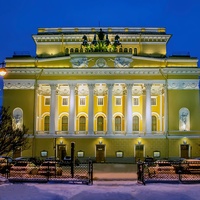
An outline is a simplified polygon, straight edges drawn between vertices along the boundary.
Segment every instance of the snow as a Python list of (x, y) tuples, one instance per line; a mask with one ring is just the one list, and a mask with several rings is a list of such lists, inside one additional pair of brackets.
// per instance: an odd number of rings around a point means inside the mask
[(5, 178), (0, 178), (0, 200), (60, 200), (125, 200), (169, 200), (167, 199), (174, 200), (199, 200), (200, 196), (200, 185), (198, 184), (159, 183), (147, 183), (146, 185), (138, 184), (137, 181), (94, 181), (93, 185), (89, 186), (87, 185), (75, 184), (41, 183), (20, 183), (14, 184), (7, 182)]

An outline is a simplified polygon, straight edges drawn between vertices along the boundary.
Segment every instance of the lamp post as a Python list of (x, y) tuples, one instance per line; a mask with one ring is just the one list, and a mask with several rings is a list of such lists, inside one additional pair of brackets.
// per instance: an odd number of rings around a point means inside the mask
[(3, 102), (3, 76), (5, 76), (7, 72), (6, 73), (5, 67), (5, 63), (3, 62), (4, 63), (0, 63), (0, 108), (2, 106)]
[(1, 63), (0, 64), (0, 76), (3, 76), (1, 77), (5, 76), (7, 72), (6, 71), (5, 66), (5, 62)]

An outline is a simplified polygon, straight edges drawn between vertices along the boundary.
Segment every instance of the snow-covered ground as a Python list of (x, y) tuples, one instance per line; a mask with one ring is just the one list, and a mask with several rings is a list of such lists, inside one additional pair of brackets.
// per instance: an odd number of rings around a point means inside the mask
[(200, 184), (177, 184), (155, 183), (149, 183), (144, 186), (144, 185), (139, 184), (135, 181), (94, 181), (94, 184), (90, 186), (86, 185), (70, 184), (53, 184), (49, 183), (45, 184), (35, 183), (12, 184), (7, 182), (0, 182), (0, 200), (147, 200), (145, 199), (152, 200), (200, 200)]

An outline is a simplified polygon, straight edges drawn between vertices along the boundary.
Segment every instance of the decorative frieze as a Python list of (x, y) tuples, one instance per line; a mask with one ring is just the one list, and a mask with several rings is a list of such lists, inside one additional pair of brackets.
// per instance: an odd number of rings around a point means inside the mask
[(168, 80), (168, 89), (194, 89), (192, 90), (196, 89), (199, 89), (199, 80)]
[(4, 89), (34, 89), (34, 87), (35, 81), (33, 80), (12, 80), (4, 79)]

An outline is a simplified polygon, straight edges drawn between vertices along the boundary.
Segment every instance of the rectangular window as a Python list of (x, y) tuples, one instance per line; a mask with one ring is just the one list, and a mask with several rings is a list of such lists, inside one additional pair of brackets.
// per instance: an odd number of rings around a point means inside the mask
[(120, 97), (116, 97), (116, 104), (115, 102), (116, 106), (121, 106), (122, 104), (122, 98)]
[(63, 106), (67, 106), (68, 104), (68, 97), (62, 97), (62, 104)]
[(98, 97), (98, 106), (103, 106), (104, 102), (103, 99), (104, 101), (103, 97)]
[(86, 105), (86, 101), (85, 97), (80, 97), (80, 104), (81, 106), (85, 106)]
[(45, 106), (46, 106), (50, 105), (50, 97), (45, 97)]
[(139, 106), (139, 98), (138, 97), (134, 97), (133, 100), (133, 105), (135, 106)]
[(157, 105), (157, 101), (156, 97), (151, 97), (151, 104), (152, 106), (156, 106)]

